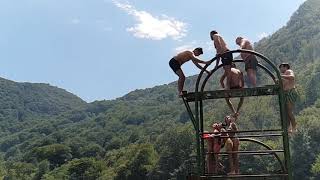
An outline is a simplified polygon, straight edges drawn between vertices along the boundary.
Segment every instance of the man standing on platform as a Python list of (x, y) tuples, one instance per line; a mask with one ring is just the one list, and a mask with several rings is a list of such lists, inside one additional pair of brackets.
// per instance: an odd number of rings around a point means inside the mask
[(283, 63), (279, 65), (279, 68), (281, 73), (282, 83), (283, 81), (284, 97), (286, 102), (288, 119), (290, 124), (289, 125), (288, 131), (289, 133), (296, 132), (297, 130), (296, 122), (293, 113), (294, 106), (299, 97), (297, 92), (295, 88), (295, 77), (294, 72), (290, 69), (290, 65), (287, 63)]
[(216, 50), (216, 56), (220, 57), (216, 60), (216, 64), (215, 68), (217, 68), (219, 64), (220, 60), (221, 59), (223, 67), (231, 67), (232, 61), (233, 61), (233, 57), (232, 53), (228, 53), (229, 51), (227, 45), (222, 37), (217, 31), (214, 30), (210, 32), (210, 37), (213, 42), (214, 42), (214, 46)]
[[(247, 73), (250, 83), (253, 87), (256, 87), (256, 74), (258, 62), (256, 56), (252, 54), (246, 53), (241, 53), (240, 55), (243, 60), (245, 64), (245, 69)], [(249, 50), (253, 50), (253, 47), (249, 40), (246, 39), (242, 37), (238, 37), (237, 39), (236, 37), (236, 44), (240, 46), (240, 49)]]
[(239, 151), (240, 142), (238, 137), (236, 137), (235, 132), (235, 131), (239, 131), (235, 122), (237, 117), (230, 116), (226, 116), (225, 118), (225, 122), (227, 127), (228, 136), (229, 138), (225, 141), (226, 152), (231, 154), (228, 154), (229, 159), (230, 173), (229, 171), (228, 175), (240, 174), (239, 165), (239, 156), (237, 152), (238, 151)]

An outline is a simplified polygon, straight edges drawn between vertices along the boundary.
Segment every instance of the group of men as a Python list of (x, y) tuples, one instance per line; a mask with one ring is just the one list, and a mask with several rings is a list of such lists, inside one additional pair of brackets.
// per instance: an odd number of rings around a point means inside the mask
[(229, 175), (239, 174), (240, 170), (239, 169), (239, 158), (238, 153), (236, 153), (239, 149), (240, 142), (235, 133), (238, 129), (235, 122), (237, 118), (236, 116), (228, 115), (224, 118), (224, 123), (214, 123), (211, 127), (213, 131), (212, 133), (204, 133), (203, 138), (207, 140), (207, 148), (208, 152), (207, 157), (207, 172), (210, 174), (219, 174), (224, 173), (224, 166), (220, 163), (219, 156), (221, 149), (225, 147), (227, 154), (228, 152), (229, 168), (230, 170), (228, 174)]
[[(220, 79), (221, 87), (227, 90), (232, 89), (239, 89), (244, 88), (244, 80), (243, 73), (237, 68), (233, 62), (233, 57), (232, 53), (227, 53), (230, 51), (226, 43), (221, 35), (216, 31), (214, 30), (210, 32), (210, 37), (214, 44), (216, 51), (216, 57), (217, 57), (215, 69), (216, 69), (221, 61), (224, 71), (224, 73)], [(297, 131), (295, 119), (293, 113), (294, 105), (297, 100), (298, 96), (297, 92), (295, 88), (295, 76), (288, 63), (281, 63), (279, 67), (281, 74), (283, 84), (283, 88), (285, 91), (285, 95), (287, 110), (288, 119), (290, 123), (288, 129), (289, 133)], [(212, 61), (204, 61), (196, 57), (204, 53), (203, 52), (202, 48), (198, 47), (192, 51), (184, 51), (180, 53), (175, 56), (169, 61), (169, 65), (178, 77), (178, 90), (179, 96), (183, 95), (182, 93), (184, 85), (185, 80), (185, 76), (181, 68), (184, 63), (191, 60), (199, 69), (203, 70), (203, 67), (199, 64), (210, 64)], [(252, 54), (248, 53), (240, 53), (240, 55), (243, 60), (245, 64), (245, 69), (250, 83), (246, 86), (251, 87), (256, 87), (256, 75), (258, 62), (256, 56)], [(242, 37), (237, 37), (235, 41), (237, 45), (239, 45), (240, 49), (253, 50), (253, 47), (249, 40)], [(237, 108), (235, 109), (230, 99), (226, 98), (227, 103), (235, 117), (239, 116), (239, 112), (244, 100), (241, 97)], [(207, 73), (211, 73), (209, 71), (205, 70)], [(226, 85), (224, 82), (226, 78)]]

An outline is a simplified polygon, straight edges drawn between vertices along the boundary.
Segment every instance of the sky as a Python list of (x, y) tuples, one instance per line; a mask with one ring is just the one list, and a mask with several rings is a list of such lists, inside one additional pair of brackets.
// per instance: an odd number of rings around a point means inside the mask
[[(214, 57), (215, 53), (208, 34), (212, 30), (217, 30), (225, 39), (230, 49), (238, 49), (234, 42), (236, 37), (240, 35), (246, 37), (254, 42), (271, 34), (286, 24), (292, 14), (305, 0), (187, 0), (155, 0), (149, 1), (141, 0), (0, 0), (0, 77), (19, 82), (45, 83), (65, 89), (80, 97), (87, 102), (98, 100), (108, 100), (120, 97), (136, 89), (142, 89), (169, 83), (178, 79), (168, 66), (168, 62), (177, 52), (198, 47), (203, 47), (205, 53), (200, 57), (204, 60), (208, 60)], [(200, 71), (191, 63), (187, 63), (182, 67), (187, 76), (196, 74)]]

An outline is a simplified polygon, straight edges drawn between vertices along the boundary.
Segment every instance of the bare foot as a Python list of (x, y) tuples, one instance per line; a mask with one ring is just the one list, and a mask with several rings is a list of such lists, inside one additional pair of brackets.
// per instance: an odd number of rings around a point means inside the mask
[(293, 132), (297, 132), (297, 124), (296, 123), (292, 125), (292, 128)]
[(236, 174), (235, 171), (231, 171), (233, 172), (230, 172), (226, 175), (235, 175)]
[(292, 133), (292, 126), (293, 125), (289, 124), (288, 129), (288, 133)]
[(183, 97), (183, 92), (179, 92), (179, 97)]

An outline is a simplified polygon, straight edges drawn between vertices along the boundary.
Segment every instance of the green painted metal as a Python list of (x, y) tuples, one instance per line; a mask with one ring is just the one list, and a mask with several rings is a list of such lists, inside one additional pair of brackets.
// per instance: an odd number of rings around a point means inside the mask
[[(205, 91), (197, 94), (200, 99), (200, 105), (202, 104), (202, 100), (213, 99), (226, 98), (233, 97), (243, 97), (258, 96), (277, 95), (279, 92), (279, 86), (277, 85), (269, 85), (267, 86), (261, 87), (257, 87), (253, 89), (251, 88), (236, 89), (228, 90), (227, 90)], [(188, 102), (194, 102), (195, 100), (195, 93), (187, 93), (185, 97)]]
[[(286, 107), (284, 97), (284, 91), (282, 85), (282, 81), (280, 73), (276, 66), (266, 57), (254, 51), (246, 50), (233, 50), (228, 53), (239, 53), (243, 52), (255, 55), (265, 61), (268, 65), (275, 73), (275, 76), (271, 71), (271, 70), (259, 63), (258, 66), (262, 69), (271, 77), (275, 84), (262, 87), (251, 88), (247, 88), (235, 90), (226, 90), (208, 91), (204, 91), (206, 85), (208, 80), (212, 74), (222, 67), (221, 65), (216, 68), (211, 70), (206, 77), (204, 71), (219, 57), (214, 57), (210, 62), (210, 64), (205, 65), (205, 66), (198, 76), (195, 88), (195, 92), (187, 93), (183, 95), (183, 99), (193, 123), (195, 128), (196, 133), (197, 147), (197, 175), (205, 175), (205, 157), (204, 140), (201, 138), (203, 133), (203, 100), (211, 99), (215, 99), (231, 97), (240, 97), (259, 96), (274, 95), (278, 95), (280, 108), (280, 117), (281, 119), (283, 147), (285, 166), (286, 168), (284, 174), (288, 174), (286, 179), (291, 180), (293, 179), (292, 174), (292, 169), (290, 156), (289, 143), (289, 139), (287, 130), (288, 122), (286, 113)], [(195, 115), (193, 115), (190, 107), (188, 102), (194, 102), (195, 106)], [(233, 62), (244, 62), (241, 60), (236, 60)]]

